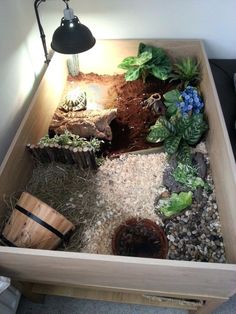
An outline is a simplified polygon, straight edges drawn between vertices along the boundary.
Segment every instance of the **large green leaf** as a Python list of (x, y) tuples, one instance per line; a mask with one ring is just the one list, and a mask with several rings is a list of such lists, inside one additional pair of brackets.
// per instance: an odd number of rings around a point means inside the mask
[[(148, 62), (149, 65), (159, 66), (163, 67), (161, 71), (163, 73), (165, 72), (165, 76), (168, 78), (172, 68), (172, 64), (170, 58), (169, 58), (164, 50), (164, 49), (148, 45), (144, 44), (145, 43), (141, 43), (139, 44), (138, 55), (139, 55), (147, 51), (152, 53), (152, 59), (149, 61)], [(153, 74), (154, 76), (163, 80), (165, 79), (163, 78), (157, 77), (157, 76)], [(157, 74), (157, 73), (154, 69), (153, 72)], [(161, 77), (164, 77), (164, 73), (163, 75), (162, 73)]]
[(147, 51), (145, 52), (144, 52), (138, 56), (131, 56), (124, 59), (118, 66), (120, 68), (127, 70), (129, 70), (131, 67), (140, 66), (144, 64), (150, 60), (152, 59), (152, 53)]
[(171, 155), (175, 154), (178, 150), (179, 145), (181, 140), (181, 136), (169, 136), (169, 137), (165, 139), (164, 143), (165, 151), (170, 155)]
[(154, 65), (152, 66), (150, 71), (153, 76), (161, 80), (166, 80), (169, 76), (169, 72), (170, 72), (166, 66), (158, 65)]
[(122, 69), (127, 70), (134, 66), (136, 66), (138, 61), (136, 60), (139, 58), (132, 56), (126, 58), (117, 66)]
[(169, 132), (172, 133), (173, 136), (176, 132), (176, 129), (174, 125), (165, 118), (166, 117), (161, 116), (158, 120), (166, 129), (168, 129)]
[(126, 81), (132, 81), (137, 80), (140, 76), (140, 68), (139, 68), (133, 67), (135, 68), (131, 68), (125, 73), (125, 77)]
[(165, 103), (167, 107), (170, 104), (176, 103), (176, 102), (180, 101), (181, 97), (181, 94), (179, 90), (175, 89), (173, 90), (172, 90), (164, 94), (163, 97), (165, 99)]
[(167, 138), (169, 135), (170, 137), (170, 133), (167, 128), (166, 129), (158, 119), (154, 126), (153, 124), (153, 126), (150, 127), (150, 132), (147, 137), (147, 141), (152, 143), (156, 143), (161, 142)]
[(161, 200), (160, 199), (159, 204), (160, 208), (159, 209), (162, 214), (167, 217), (170, 217), (179, 213), (183, 210), (188, 207), (192, 204), (192, 192), (190, 191), (188, 192), (182, 192), (178, 194), (177, 193), (173, 193), (170, 198)]
[(187, 127), (191, 126), (192, 122), (192, 120), (191, 116), (187, 115), (182, 116), (181, 114), (176, 122), (176, 127), (179, 133), (182, 134), (184, 133)]
[(197, 114), (192, 116), (192, 120), (190, 125), (186, 128), (183, 134), (183, 138), (186, 140), (189, 145), (192, 145), (197, 144), (200, 139), (202, 135), (206, 130), (207, 128), (207, 124), (203, 119), (203, 115), (201, 114)]
[(177, 106), (174, 104), (168, 104), (168, 106), (166, 112), (166, 116), (169, 117), (170, 117), (176, 114), (178, 110)]
[(137, 57), (137, 65), (141, 66), (142, 65), (146, 63), (150, 60), (152, 59), (152, 53), (148, 51), (146, 51), (142, 53)]
[(178, 161), (182, 163), (182, 164), (186, 164), (190, 165), (192, 164), (191, 151), (189, 146), (186, 142), (182, 140), (179, 146), (179, 148), (177, 156)]

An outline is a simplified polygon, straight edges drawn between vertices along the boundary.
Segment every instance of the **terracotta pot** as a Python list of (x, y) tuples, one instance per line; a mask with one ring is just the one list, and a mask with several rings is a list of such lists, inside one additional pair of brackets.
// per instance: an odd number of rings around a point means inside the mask
[(74, 230), (75, 226), (61, 214), (43, 202), (28, 193), (23, 192), (13, 211), (11, 216), (4, 228), (1, 238), (4, 243), (9, 246), (23, 247), (26, 248), (49, 249), (54, 249), (65, 239), (68, 232)]
[(112, 246), (113, 254), (117, 255), (130, 256), (155, 258), (159, 258), (161, 259), (166, 258), (168, 251), (168, 241), (163, 229), (154, 222), (148, 219), (139, 219), (133, 218), (128, 220), (116, 229), (112, 241)]

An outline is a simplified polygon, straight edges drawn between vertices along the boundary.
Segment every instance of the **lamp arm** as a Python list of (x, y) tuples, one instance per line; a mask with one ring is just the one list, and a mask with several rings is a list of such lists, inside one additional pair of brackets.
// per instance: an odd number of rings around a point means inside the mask
[(43, 2), (46, 2), (46, 0), (35, 0), (34, 3), (34, 7), (37, 21), (40, 34), (41, 39), (42, 41), (45, 57), (45, 63), (48, 64), (49, 64), (50, 60), (48, 57), (48, 52), (46, 42), (46, 37), (41, 23), (39, 14), (38, 9), (39, 5)]

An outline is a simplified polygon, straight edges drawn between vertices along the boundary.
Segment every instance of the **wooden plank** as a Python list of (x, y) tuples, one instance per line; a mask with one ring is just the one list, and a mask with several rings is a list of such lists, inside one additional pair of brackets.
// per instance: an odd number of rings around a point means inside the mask
[(212, 312), (216, 309), (226, 301), (228, 300), (222, 301), (224, 300), (216, 300), (214, 301), (206, 301), (206, 302), (202, 307), (195, 311), (194, 310), (189, 312), (189, 314), (207, 314), (214, 313)]
[(149, 306), (154, 306), (175, 308), (191, 310), (197, 310), (202, 306), (202, 302), (198, 300), (186, 300), (179, 298), (174, 298), (159, 296), (158, 294), (154, 295), (149, 295), (133, 293), (128, 293), (112, 291), (107, 291), (89, 288), (77, 288), (62, 286), (38, 285), (33, 285), (32, 290), (33, 293), (39, 294), (44, 293), (48, 295), (65, 296), (74, 298), (96, 300), (107, 301), (112, 302), (134, 304), (139, 304)]
[(230, 297), (236, 290), (236, 265), (230, 265), (206, 263), (188, 262), (139, 258), (135, 258), (66, 252), (10, 248), (12, 249), (2, 247), (0, 257), (0, 270), (3, 275), (12, 277), (16, 280), (22, 281), (61, 284), (68, 285), (76, 285), (123, 288), (127, 290), (132, 289), (151, 292), (160, 291), (166, 291), (183, 295), (191, 294), (197, 296)]
[(117, 67), (125, 57), (133, 55), (137, 55), (138, 46), (140, 42), (153, 45), (164, 48), (168, 52), (170, 56), (174, 57), (187, 56), (191, 55), (196, 56), (197, 52), (199, 48), (199, 40), (167, 40), (163, 39), (159, 40), (151, 39), (124, 39), (120, 40), (98, 40), (95, 46), (84, 54), (80, 54), (79, 58), (80, 70), (85, 73), (93, 72), (100, 74), (108, 74), (121, 73), (125, 72)]
[(78, 285), (80, 284), (72, 285), (56, 284), (58, 285), (49, 284), (35, 283), (32, 286), (32, 292), (41, 294), (44, 290), (47, 291), (47, 294), (52, 294), (56, 292), (58, 287), (59, 288), (61, 289), (57, 291), (63, 291), (64, 288), (66, 292), (69, 291), (85, 290), (87, 289), (91, 291), (95, 290), (96, 291), (100, 291), (104, 293), (109, 292), (123, 293), (127, 294), (128, 293), (138, 295), (142, 295), (146, 297), (152, 297), (154, 296), (172, 298), (177, 299), (194, 300), (192, 299), (201, 300), (212, 301), (221, 300), (221, 302), (224, 302), (228, 300), (228, 298), (222, 297), (221, 298), (207, 295), (196, 296), (189, 293), (184, 295), (181, 295), (177, 293), (171, 293), (167, 291), (155, 291), (154, 293), (150, 293), (150, 291), (142, 291), (141, 294), (140, 294), (140, 290), (136, 289), (129, 289), (129, 290), (121, 288), (112, 287), (112, 288), (108, 287), (88, 286)]
[(34, 143), (47, 133), (48, 127), (55, 109), (58, 104), (62, 94), (67, 76), (66, 64), (63, 58), (59, 54), (55, 54), (44, 76), (20, 126), (6, 155), (0, 167), (0, 220), (4, 217), (5, 210), (4, 195), (9, 195), (22, 189), (28, 180), (32, 170), (32, 158), (25, 148), (28, 143)]
[(205, 96), (206, 108), (206, 112), (209, 122), (210, 128), (207, 139), (207, 147), (210, 158), (210, 163), (216, 190), (216, 194), (223, 234), (224, 243), (226, 251), (227, 259), (229, 263), (236, 263), (236, 248), (235, 244), (236, 240), (236, 213), (235, 209), (236, 199), (236, 170), (234, 157), (223, 115), (213, 78), (203, 45), (202, 48), (199, 52), (199, 56), (202, 64), (203, 79), (201, 83), (201, 90)]

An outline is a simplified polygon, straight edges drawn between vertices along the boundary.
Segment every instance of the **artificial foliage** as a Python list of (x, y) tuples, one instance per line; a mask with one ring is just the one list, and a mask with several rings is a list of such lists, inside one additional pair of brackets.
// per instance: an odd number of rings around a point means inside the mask
[(171, 116), (177, 113), (178, 112), (182, 114), (183, 115), (198, 113), (202, 112), (202, 111), (204, 107), (204, 103), (202, 98), (199, 92), (196, 87), (191, 86), (187, 86), (182, 92), (176, 89), (172, 90), (168, 92), (163, 95), (164, 101), (164, 103), (167, 109), (166, 112), (167, 116)]
[(197, 169), (194, 167), (193, 166), (181, 163), (178, 163), (177, 167), (174, 170), (172, 174), (175, 180), (176, 181), (180, 183), (184, 186), (192, 191), (193, 191), (200, 187), (207, 189), (209, 189), (209, 185), (201, 178), (197, 175)]
[(164, 216), (168, 218), (174, 215), (177, 215), (192, 204), (192, 195), (193, 195), (191, 191), (188, 192), (172, 193), (170, 197), (164, 199), (160, 199), (158, 205), (158, 209)]
[(140, 43), (137, 56), (131, 56), (124, 59), (118, 66), (118, 67), (127, 71), (125, 74), (125, 81), (133, 81), (141, 78), (145, 84), (147, 76), (151, 75), (161, 80), (165, 80), (169, 77), (171, 70), (171, 62), (169, 58), (163, 49), (144, 44), (145, 43)]
[(179, 80), (184, 87), (186, 87), (190, 84), (195, 85), (200, 81), (200, 70), (199, 63), (196, 58), (187, 57), (185, 58), (179, 59), (174, 65), (173, 69), (173, 73), (170, 74), (171, 81), (174, 81)]
[(178, 114), (171, 116), (169, 120), (165, 117), (161, 115), (154, 125), (150, 127), (150, 131), (147, 137), (147, 142), (155, 143), (164, 142), (164, 147), (166, 152), (170, 155), (177, 154), (178, 159), (183, 163), (191, 164), (191, 154), (189, 145), (193, 145), (197, 144), (204, 133), (208, 129), (208, 125), (204, 118), (204, 114), (198, 113), (200, 114), (186, 115), (183, 116)]
[(45, 145), (56, 144), (63, 146), (67, 146), (66, 145), (78, 148), (85, 148), (92, 149), (95, 151), (99, 151), (100, 149), (101, 144), (103, 141), (93, 138), (89, 140), (82, 138), (78, 135), (72, 134), (71, 132), (67, 131), (63, 134), (59, 135), (55, 135), (55, 136), (51, 138), (47, 135), (46, 135), (39, 141), (39, 145), (41, 144)]

